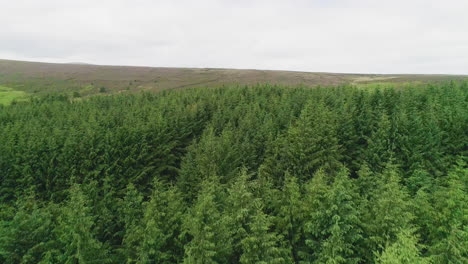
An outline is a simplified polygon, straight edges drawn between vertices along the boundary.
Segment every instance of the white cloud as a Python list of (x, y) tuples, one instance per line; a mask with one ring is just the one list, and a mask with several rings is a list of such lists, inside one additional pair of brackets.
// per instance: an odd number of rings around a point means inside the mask
[(468, 9), (468, 0), (396, 0), (392, 1), (360, 0), (294, 0), (286, 1), (208, 0), (188, 1), (172, 0), (162, 1), (140, 0), (83, 0), (79, 1), (55, 0), (0, 0), (0, 57), (8, 59), (39, 60), (55, 62), (78, 61), (101, 64), (114, 64), (183, 67), (253, 68), (310, 71), (378, 73), (439, 73), (468, 74), (468, 17), (464, 14)]

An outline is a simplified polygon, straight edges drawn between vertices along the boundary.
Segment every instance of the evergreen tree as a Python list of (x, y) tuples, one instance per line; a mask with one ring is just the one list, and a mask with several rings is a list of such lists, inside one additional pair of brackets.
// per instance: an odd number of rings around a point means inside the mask
[(386, 245), (385, 249), (376, 258), (375, 262), (381, 264), (422, 264), (431, 263), (429, 259), (421, 256), (421, 251), (420, 246), (417, 239), (410, 229), (403, 229), (397, 234), (397, 238), (394, 243)]
[(240, 160), (242, 155), (239, 151), (238, 146), (234, 140), (234, 135), (232, 131), (228, 129), (224, 130), (222, 134), (217, 136), (213, 128), (209, 127), (202, 135), (200, 141), (192, 144), (185, 158), (182, 162), (178, 185), (188, 201), (193, 201), (201, 187), (202, 181), (210, 177), (219, 177), (221, 183), (226, 183), (233, 179), (239, 173), (238, 168), (241, 164)]
[(431, 243), (429, 247), (429, 252), (436, 263), (466, 263), (468, 260), (468, 229), (467, 231), (468, 221), (467, 215), (468, 209), (468, 197), (467, 193), (468, 177), (468, 170), (465, 164), (461, 159), (458, 163), (449, 173), (443, 184), (439, 185), (434, 194), (434, 201), (435, 213), (431, 223), (433, 224), (432, 228)]
[(375, 128), (367, 139), (367, 148), (364, 153), (364, 157), (367, 164), (371, 166), (372, 170), (376, 172), (380, 172), (384, 169), (386, 164), (390, 161), (393, 156), (394, 146), (393, 138), (391, 135), (391, 123), (389, 119), (388, 115), (383, 113), (380, 116)]
[(231, 246), (229, 242), (229, 233), (225, 224), (227, 220), (220, 210), (220, 203), (216, 196), (219, 190), (219, 181), (211, 177), (203, 182), (202, 187), (195, 204), (185, 219), (184, 224), (186, 231), (192, 238), (185, 246), (185, 252), (184, 263), (192, 264), (219, 263), (227, 262), (229, 256), (231, 251)]
[(30, 196), (18, 202), (18, 208), (12, 219), (7, 219), (0, 221), (0, 262), (5, 263), (37, 263), (42, 260), (42, 255), (53, 247), (53, 244), (56, 239), (52, 231), (54, 226), (54, 216), (52, 206), (45, 206), (41, 207), (34, 200), (35, 197)]
[(411, 210), (414, 214), (415, 217), (413, 221), (415, 227), (417, 227), (416, 233), (418, 237), (422, 244), (426, 245), (430, 244), (430, 238), (433, 232), (433, 225), (432, 223), (436, 213), (432, 200), (433, 190), (426, 188), (420, 188), (415, 195), (410, 206)]
[(293, 262), (298, 264), (299, 258), (299, 252), (304, 249), (303, 236), (304, 214), (304, 204), (302, 200), (303, 196), (301, 193), (301, 189), (296, 178), (287, 173), (286, 173), (284, 185), (279, 195), (281, 197), (275, 207), (276, 213), (275, 224), (279, 234), (283, 236), (285, 243), (283, 247), (288, 248), (289, 253)]
[(327, 172), (331, 172), (339, 168), (342, 155), (340, 146), (338, 142), (336, 118), (333, 112), (326, 107), (323, 102), (310, 102), (304, 109), (300, 117), (295, 126), (291, 127), (285, 140), (284, 152), (286, 165), (292, 175), (297, 177), (304, 182), (317, 170), (321, 168)]
[(83, 192), (80, 185), (76, 184), (70, 188), (70, 196), (69, 200), (64, 206), (58, 221), (58, 225), (55, 231), (57, 235), (59, 244), (61, 243), (59, 261), (65, 263), (76, 263), (80, 264), (89, 263), (104, 263), (108, 262), (107, 250), (102, 243), (95, 238), (94, 225), (95, 217), (91, 213), (92, 209), (89, 200)]
[(425, 257), (421, 257), (421, 251), (420, 246), (417, 239), (410, 229), (402, 229), (397, 236), (397, 240), (393, 244), (387, 245), (380, 255), (378, 255), (375, 262), (381, 264), (422, 264), (431, 263), (430, 259)]
[(236, 263), (240, 262), (331, 263), (424, 263), (430, 260), (434, 263), (467, 263), (467, 184), (468, 128), (467, 81), (451, 82), (411, 84), (364, 84), (314, 88), (267, 85), (182, 89), (152, 93), (108, 95), (76, 100), (63, 95), (32, 96), (30, 101), (0, 107), (0, 263)]
[(378, 190), (383, 183), (383, 179), (371, 171), (367, 163), (363, 163), (357, 173), (358, 178), (357, 179), (357, 186), (360, 195), (363, 199), (365, 204), (370, 200), (374, 199), (377, 194)]
[(329, 181), (328, 177), (323, 170), (320, 170), (315, 173), (312, 179), (307, 182), (305, 186), (304, 203), (304, 242), (306, 247), (299, 252), (299, 257), (303, 263), (313, 263), (318, 257), (321, 247), (322, 231), (326, 229), (328, 225), (327, 221), (325, 220), (326, 213), (324, 209), (325, 206), (326, 196), (330, 189), (328, 182)]
[[(388, 243), (393, 243), (396, 239), (397, 234), (401, 228), (410, 228), (414, 216), (409, 205), (409, 197), (403, 186), (400, 185), (400, 179), (395, 166), (388, 164), (383, 173), (379, 175), (380, 179), (377, 179), (380, 185), (376, 187), (374, 194), (367, 202), (366, 208), (364, 211), (363, 223), (366, 242), (367, 246), (367, 252), (379, 252)], [(366, 257), (371, 260), (372, 256), (369, 253)]]
[(244, 168), (234, 183), (228, 188), (228, 195), (226, 199), (226, 213), (230, 239), (232, 239), (232, 250), (233, 250), (231, 262), (238, 262), (243, 250), (242, 247), (241, 242), (249, 233), (249, 223), (251, 223), (253, 214), (255, 209), (255, 203), (260, 203), (259, 199), (252, 194), (252, 188), (251, 184), (248, 180), (249, 176)]
[(126, 263), (136, 263), (138, 256), (138, 247), (141, 241), (144, 236), (143, 232), (144, 232), (142, 224), (143, 212), (143, 197), (133, 184), (129, 184), (126, 189), (126, 194), (121, 204), (121, 213), (122, 221), (124, 224), (124, 232), (122, 242), (122, 247), (120, 251), (121, 258), (125, 259)]
[(326, 197), (324, 210), (326, 215), (322, 221), (329, 219), (332, 221), (321, 232), (321, 236), (322, 243), (320, 251), (318, 255), (317, 263), (358, 263), (360, 260), (356, 246), (362, 238), (360, 224), (361, 221), (358, 206), (355, 201), (359, 200), (358, 199), (357, 191), (352, 180), (349, 177), (349, 173), (346, 169), (342, 169), (336, 176), (332, 186)]
[(281, 247), (281, 241), (279, 236), (270, 230), (271, 222), (266, 214), (262, 212), (261, 206), (256, 202), (256, 209), (252, 217), (252, 220), (249, 224), (249, 230), (248, 234), (241, 242), (243, 251), (240, 257), (240, 263), (246, 264), (263, 263), (290, 263), (291, 261), (287, 255), (287, 251)]
[(89, 202), (93, 205), (91, 213), (95, 217), (94, 222), (94, 227), (96, 238), (100, 241), (106, 241), (109, 246), (115, 247), (121, 244), (121, 235), (119, 232), (123, 227), (118, 218), (118, 208), (117, 195), (113, 186), (111, 177), (105, 176), (102, 184), (100, 187), (97, 181), (93, 181), (86, 186), (86, 190), (83, 190), (85, 196), (89, 198)]
[(173, 263), (180, 262), (183, 257), (183, 241), (181, 241), (182, 224), (185, 206), (183, 203), (181, 195), (175, 187), (168, 187), (156, 178), (153, 185), (153, 191), (148, 202), (145, 205), (142, 230), (138, 230), (143, 233), (139, 236), (140, 244), (138, 248), (138, 263)]

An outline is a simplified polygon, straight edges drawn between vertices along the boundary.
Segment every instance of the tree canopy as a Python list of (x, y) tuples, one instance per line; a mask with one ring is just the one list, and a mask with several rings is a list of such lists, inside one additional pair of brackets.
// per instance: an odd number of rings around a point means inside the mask
[(111, 95), (75, 98), (54, 94), (0, 108), (0, 263), (299, 263), (468, 263), (467, 196), (468, 172), (468, 81), (427, 84), (410, 84), (397, 87), (285, 87), (266, 85), (246, 87), (200, 88), (147, 93)]

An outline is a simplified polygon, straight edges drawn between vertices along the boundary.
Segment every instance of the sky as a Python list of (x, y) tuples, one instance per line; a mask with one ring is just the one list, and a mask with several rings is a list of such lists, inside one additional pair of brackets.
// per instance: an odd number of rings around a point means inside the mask
[(51, 62), (82, 62), (95, 64), (173, 67), (263, 69), (320, 72), (364, 73), (416, 73), (439, 74), (468, 74), (468, 0), (292, 0), (166, 0), (4, 0), (0, 0), (0, 59), (8, 59)]

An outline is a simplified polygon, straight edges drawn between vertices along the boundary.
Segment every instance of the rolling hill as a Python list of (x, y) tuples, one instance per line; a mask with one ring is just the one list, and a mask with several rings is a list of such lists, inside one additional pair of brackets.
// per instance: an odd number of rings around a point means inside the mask
[(0, 60), (0, 86), (16, 91), (25, 92), (31, 94), (42, 94), (52, 92), (60, 92), (73, 93), (78, 96), (86, 96), (99, 93), (134, 92), (139, 91), (159, 91), (169, 89), (196, 87), (218, 87), (224, 85), (251, 85), (259, 83), (266, 83), (291, 86), (303, 85), (308, 86), (325, 86), (345, 84), (392, 83), (421, 82), (450, 80), (455, 79), (464, 79), (468, 76), (442, 75), (389, 75), (367, 74), (320, 73), (283, 71), (238, 69), (183, 68), (144, 67), (124, 66), (107, 66), (76, 63), (63, 64), (6, 60)]

